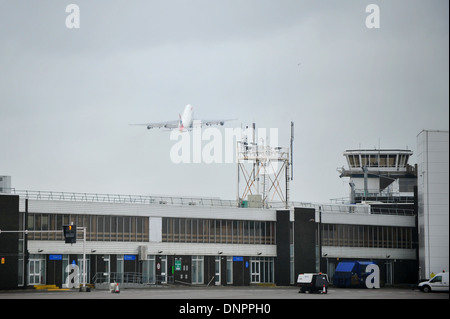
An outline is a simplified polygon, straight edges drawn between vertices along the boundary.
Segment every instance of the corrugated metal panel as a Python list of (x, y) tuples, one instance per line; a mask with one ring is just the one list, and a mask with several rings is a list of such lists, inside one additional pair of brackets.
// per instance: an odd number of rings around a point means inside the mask
[(388, 255), (390, 259), (399, 259), (416, 260), (416, 249), (401, 249), (379, 248), (348, 247), (324, 246), (322, 248), (322, 255), (327, 255), (327, 258), (334, 258), (336, 257), (341, 258), (364, 259), (386, 259)]
[(192, 206), (185, 206), (150, 204), (106, 203), (92, 202), (59, 201), (44, 200), (29, 200), (29, 212), (36, 213), (80, 214), (97, 215), (113, 215), (161, 217), (180, 217), (193, 218), (216, 219), (250, 220), (276, 221), (276, 210), (241, 208), (224, 207)]
[[(46, 241), (30, 240), (28, 243), (28, 249), (31, 255), (39, 253), (44, 254), (83, 254), (83, 241), (79, 240), (74, 244), (65, 244), (64, 241)], [(129, 242), (102, 242), (86, 241), (86, 254), (92, 254), (94, 250), (96, 254), (138, 254), (139, 246), (148, 244), (149, 243)]]
[(415, 227), (415, 216), (386, 215), (376, 214), (341, 213), (322, 213), (322, 223), (337, 224), (360, 225), (392, 226), (405, 227)]
[[(147, 255), (200, 255), (243, 256), (249, 256), (272, 257), (276, 256), (276, 245), (243, 245), (221, 244), (203, 244), (181, 243), (151, 243), (129, 242), (96, 242), (86, 241), (86, 253), (91, 254), (94, 249), (96, 254), (131, 254), (138, 255), (141, 246), (147, 246)], [(83, 242), (79, 240), (75, 245), (66, 244), (62, 241), (40, 241), (35, 240), (27, 242), (30, 254), (83, 254)]]

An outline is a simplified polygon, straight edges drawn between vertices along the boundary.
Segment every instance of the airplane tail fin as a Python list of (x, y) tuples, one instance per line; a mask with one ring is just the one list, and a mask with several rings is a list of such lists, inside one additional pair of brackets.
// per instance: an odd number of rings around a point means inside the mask
[(180, 113), (179, 115), (179, 130), (182, 131), (184, 130), (184, 126), (182, 121), (182, 117)]

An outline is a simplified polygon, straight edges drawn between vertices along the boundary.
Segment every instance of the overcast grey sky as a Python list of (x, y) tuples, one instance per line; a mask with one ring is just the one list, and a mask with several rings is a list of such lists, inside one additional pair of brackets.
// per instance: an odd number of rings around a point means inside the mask
[[(316, 202), (349, 195), (348, 182), (339, 178), (336, 168), (345, 165), (344, 150), (359, 148), (407, 148), (416, 151), (416, 135), (423, 129), (449, 129), (449, 2), (445, 0), (419, 1), (415, 0), (308, 0), (226, 0), (108, 1), (98, 0), (44, 1), (0, 0), (0, 175), (11, 175), (13, 187), (21, 189), (131, 194), (197, 195), (236, 199), (236, 164), (173, 164), (170, 160), (170, 148), (174, 145), (167, 132), (131, 126), (127, 124), (177, 119), (186, 104), (192, 104), (198, 118), (240, 118), (234, 125), (256, 123), (257, 127), (279, 128), (279, 145), (289, 146), (289, 121), (295, 121), (295, 174), (290, 196), (292, 200)], [(380, 9), (380, 29), (367, 29), (366, 24), (366, 5), (376, 3)], [(80, 29), (66, 28), (66, 5), (76, 3), (80, 9)]]

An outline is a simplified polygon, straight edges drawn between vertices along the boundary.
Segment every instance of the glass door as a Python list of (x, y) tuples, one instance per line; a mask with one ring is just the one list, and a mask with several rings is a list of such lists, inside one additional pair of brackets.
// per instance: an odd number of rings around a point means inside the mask
[(260, 261), (258, 260), (251, 260), (251, 283), (260, 283)]
[(143, 279), (144, 283), (155, 283), (155, 273), (156, 275), (155, 268), (156, 270), (155, 263), (155, 256), (152, 256), (148, 255), (146, 260), (143, 261)]
[(232, 283), (233, 285), (233, 257), (229, 256), (227, 258), (226, 268), (227, 266), (226, 272), (227, 280), (227, 284), (231, 285)]
[(40, 277), (41, 262), (40, 260), (36, 260), (30, 259), (29, 262), (28, 277), (28, 281), (29, 285), (37, 285), (41, 284), (41, 275)]
[(116, 273), (115, 277), (117, 282), (122, 283), (124, 282), (124, 255), (117, 255), (116, 272)]
[(86, 275), (85, 279), (83, 273), (84, 268), (83, 259), (83, 255), (78, 255), (79, 269), (79, 282), (80, 284), (84, 283), (84, 279), (87, 281), (86, 282), (86, 283), (90, 283), (90, 259), (88, 255), (86, 255)]
[(192, 262), (191, 266), (192, 274), (191, 276), (192, 280), (192, 284), (203, 284), (204, 282), (203, 276), (204, 270), (204, 260), (203, 256), (192, 256)]
[(28, 263), (28, 285), (36, 285), (45, 284), (46, 280), (45, 273), (46, 269), (45, 268), (45, 256), (39, 255), (35, 254), (37, 255), (30, 255), (30, 257)]
[(110, 265), (110, 255), (103, 255), (102, 260), (103, 258), (104, 266), (104, 275), (106, 280), (105, 282), (109, 283), (111, 282)]
[(215, 259), (215, 285), (220, 285), (221, 283), (221, 258), (220, 256), (216, 256)]
[(167, 283), (167, 256), (163, 256), (161, 259), (161, 283)]
[(392, 285), (393, 283), (393, 265), (391, 260), (387, 260), (385, 264), (386, 266), (386, 273), (385, 284), (388, 285)]

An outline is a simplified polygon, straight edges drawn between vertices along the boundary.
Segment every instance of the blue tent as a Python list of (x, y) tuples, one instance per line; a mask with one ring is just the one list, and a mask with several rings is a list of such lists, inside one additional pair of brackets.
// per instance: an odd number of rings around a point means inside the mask
[(369, 261), (345, 261), (339, 263), (335, 271), (333, 282), (333, 285), (337, 287), (365, 287), (365, 279), (367, 276), (366, 267), (371, 264), (375, 264), (375, 262)]
[(352, 272), (354, 267), (355, 267), (356, 263), (355, 261), (350, 261), (352, 262), (340, 262), (337, 267), (335, 271), (336, 273), (339, 272)]

